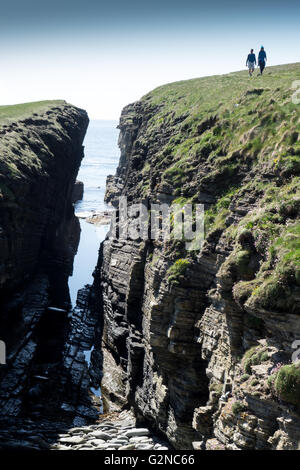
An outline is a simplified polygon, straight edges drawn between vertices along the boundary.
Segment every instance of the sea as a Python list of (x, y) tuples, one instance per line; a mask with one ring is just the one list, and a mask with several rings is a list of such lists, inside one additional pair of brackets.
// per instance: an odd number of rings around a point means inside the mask
[[(86, 135), (84, 142), (84, 157), (77, 178), (84, 183), (84, 192), (83, 199), (75, 204), (75, 215), (82, 212), (102, 211), (109, 208), (104, 201), (106, 179), (108, 175), (115, 173), (118, 164), (120, 151), (117, 144), (118, 140), (119, 131), (116, 127), (119, 122), (111, 120), (91, 120)], [(76, 306), (76, 299), (78, 290), (87, 284), (91, 284), (93, 280), (92, 274), (96, 266), (98, 257), (98, 252), (101, 242), (105, 239), (109, 226), (96, 226), (87, 222), (79, 218), (81, 230), (79, 246), (74, 260), (73, 271), (73, 275), (69, 277), (69, 288), (72, 305)]]

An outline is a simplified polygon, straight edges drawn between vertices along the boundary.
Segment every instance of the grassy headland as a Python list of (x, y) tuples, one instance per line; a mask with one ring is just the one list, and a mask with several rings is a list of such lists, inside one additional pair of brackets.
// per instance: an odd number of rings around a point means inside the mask
[[(229, 275), (234, 279), (233, 292), (238, 302), (249, 308), (271, 309), (275, 311), (297, 311), (300, 307), (300, 105), (293, 102), (292, 96), (295, 92), (291, 85), (300, 77), (300, 63), (266, 68), (263, 77), (256, 74), (250, 79), (247, 71), (201, 78), (164, 85), (145, 95), (138, 104), (148, 111), (147, 122), (135, 143), (136, 154), (132, 159), (139, 168), (139, 182), (132, 183), (132, 190), (151, 197), (151, 193), (163, 192), (172, 195), (174, 200), (202, 202), (204, 195), (208, 195), (212, 202), (206, 206), (206, 231), (208, 236), (221, 232), (234, 249), (222, 269), (221, 276), (225, 277)], [(125, 125), (135, 118), (136, 110), (129, 107), (123, 118)], [(177, 259), (185, 258), (183, 252), (179, 250)], [(152, 157), (143, 158), (145, 154)]]
[(10, 105), (0, 106), (0, 124), (4, 124), (16, 120), (23, 119), (27, 118), (33, 114), (38, 112), (45, 111), (53, 106), (65, 104), (65, 100), (44, 100), (46, 101), (41, 101), (25, 103)]

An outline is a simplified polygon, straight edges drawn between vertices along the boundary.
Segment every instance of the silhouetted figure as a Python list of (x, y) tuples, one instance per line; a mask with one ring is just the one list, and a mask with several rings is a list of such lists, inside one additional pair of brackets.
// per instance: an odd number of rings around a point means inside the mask
[(263, 71), (265, 67), (267, 58), (266, 53), (263, 46), (262, 45), (258, 56), (258, 64), (260, 68), (260, 73), (262, 76)]
[(256, 57), (253, 49), (251, 49), (250, 54), (248, 54), (246, 62), (246, 67), (248, 66), (249, 71), (249, 75), (252, 76), (253, 73), (255, 68), (256, 62)]

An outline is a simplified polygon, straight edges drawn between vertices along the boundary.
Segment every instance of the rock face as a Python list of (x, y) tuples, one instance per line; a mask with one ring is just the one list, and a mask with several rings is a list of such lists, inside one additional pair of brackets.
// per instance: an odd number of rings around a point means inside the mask
[[(100, 394), (99, 385), (101, 378), (101, 369), (102, 357), (100, 348), (101, 344), (97, 338), (100, 337), (100, 329), (99, 316), (94, 305), (95, 300), (93, 290), (88, 284), (83, 288), (78, 291), (76, 306), (72, 311), (70, 316), (71, 320), (65, 340), (62, 363), (60, 369), (60, 381), (63, 392), (60, 396), (64, 399), (61, 402), (60, 409), (68, 415), (74, 417), (75, 420), (83, 423), (87, 420), (92, 420), (98, 418), (100, 410)], [(90, 393), (91, 386), (98, 392), (94, 395)]]
[[(102, 246), (95, 274), (94, 287), (103, 316), (103, 377), (101, 386), (107, 410), (115, 410), (131, 405), (141, 420), (164, 434), (176, 449), (298, 449), (300, 441), (299, 364), (295, 358), (295, 371), (291, 365), (294, 341), (300, 338), (299, 234), (300, 107), (290, 107), (290, 83), (298, 76), (299, 64), (286, 69), (273, 68), (258, 90), (242, 73), (176, 83), (158, 88), (138, 102), (125, 108), (120, 119), (120, 161), (116, 176), (108, 178), (106, 200), (116, 206), (120, 195), (127, 196), (129, 203), (152, 202), (201, 203), (205, 205), (206, 236), (201, 250), (187, 251), (184, 241), (142, 240), (121, 239), (111, 233)], [(285, 389), (284, 372), (290, 384), (290, 390)]]
[(73, 189), (72, 198), (72, 202), (75, 203), (80, 200), (82, 200), (84, 192), (84, 184), (82, 181), (76, 180)]
[(2, 292), (15, 287), (34, 272), (38, 262), (60, 256), (57, 250), (64, 248), (66, 234), (64, 228), (64, 223), (73, 216), (73, 211), (70, 202), (76, 177), (83, 155), (82, 144), (88, 122), (87, 113), (72, 106), (58, 102), (57, 104), (42, 106), (26, 117), (19, 117), (16, 109), (16, 118), (0, 123), (1, 167), (0, 181), (1, 187), (0, 217), (1, 229), (0, 261), (1, 271), (0, 287)]
[[(57, 365), (61, 363), (68, 326), (68, 313), (70, 302), (67, 280), (72, 271), (73, 259), (79, 239), (80, 228), (72, 207), (72, 193), (76, 177), (83, 155), (83, 139), (89, 122), (86, 112), (62, 101), (34, 103), (1, 108), (0, 135), (0, 293), (0, 337), (6, 343), (7, 365), (0, 367), (0, 401), (1, 415), (18, 415), (26, 410), (33, 414), (44, 408), (51, 407), (55, 401), (59, 386), (53, 379)], [(46, 388), (48, 394), (42, 396)]]

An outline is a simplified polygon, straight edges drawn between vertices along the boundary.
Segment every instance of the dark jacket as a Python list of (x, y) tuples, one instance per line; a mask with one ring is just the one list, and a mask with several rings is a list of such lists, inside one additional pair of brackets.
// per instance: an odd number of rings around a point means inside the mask
[(264, 50), (260, 50), (258, 57), (258, 62), (265, 62), (265, 60), (267, 56), (266, 57), (266, 52)]
[(247, 58), (246, 64), (246, 66), (248, 62), (255, 63), (256, 65), (256, 57), (254, 53), (250, 53)]

